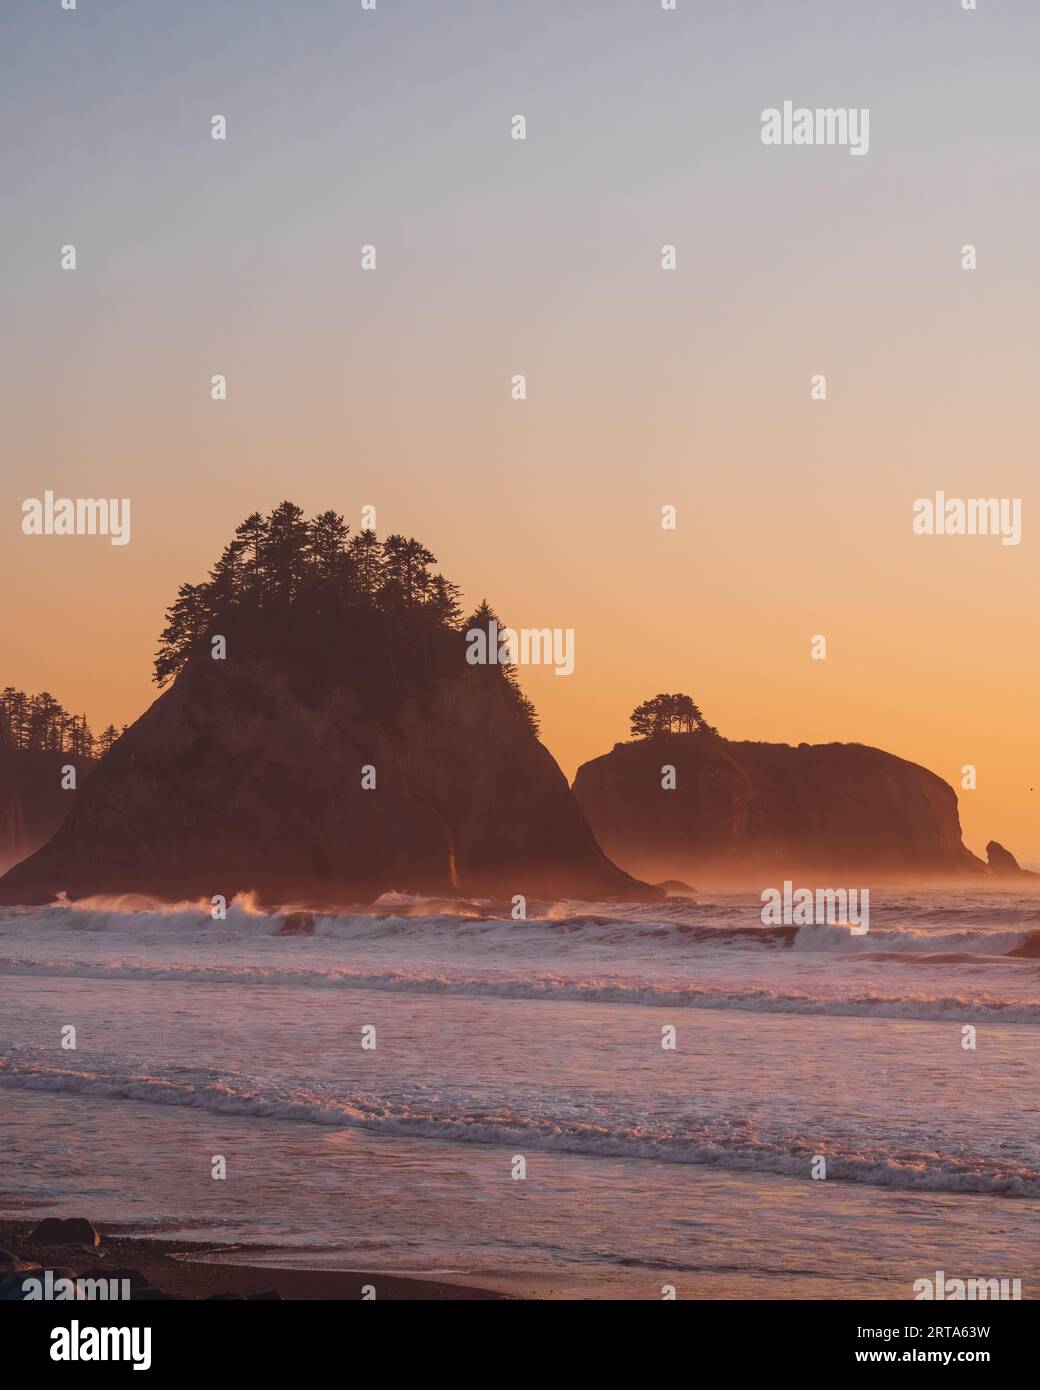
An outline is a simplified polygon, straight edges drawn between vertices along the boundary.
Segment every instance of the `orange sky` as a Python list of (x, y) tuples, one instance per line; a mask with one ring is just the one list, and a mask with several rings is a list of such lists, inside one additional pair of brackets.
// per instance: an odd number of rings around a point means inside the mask
[[(118, 4), (90, 30), (40, 29), (26, 10), (16, 91), (24, 142), (14, 151), (5, 281), (6, 468), (0, 485), (3, 683), (49, 691), (98, 726), (132, 720), (154, 695), (148, 677), (163, 610), (181, 580), (201, 578), (240, 519), (289, 496), (309, 512), (334, 506), (357, 528), (362, 503), (378, 507), (378, 529), (419, 535), (471, 601), (487, 596), (512, 624), (575, 629), (576, 674), (520, 673), (543, 718), (543, 738), (568, 774), (626, 734), (628, 710), (659, 690), (688, 690), (725, 736), (793, 741), (862, 740), (924, 764), (958, 787), (963, 763), (977, 766), (978, 790), (959, 793), (966, 841), (978, 854), (995, 837), (1023, 859), (1040, 860), (1040, 769), (1035, 324), (1036, 153), (1026, 48), (982, 18), (973, 32), (884, 3), (837, 35), (805, 0), (790, 31), (763, 5), (753, 48), (718, 14), (651, 29), (646, 17), (603, 15), (594, 33), (548, 6), (530, 26), (463, 4), (467, 24), (431, 36), (420, 6), (378, 29), (319, 4), (311, 32), (263, 2), (248, 33), (219, 21), (200, 50), (180, 12), (159, 35)], [(761, 108), (816, 95), (872, 108), (870, 153), (764, 148), (759, 139)], [(21, 535), (21, 501), (44, 492), (132, 498), (132, 542)], [(1023, 541), (913, 535), (912, 502), (935, 493), (1022, 498)], [(229, 114), (227, 145), (208, 140), (211, 112)], [(529, 142), (509, 141), (513, 111), (529, 114)], [(77, 243), (79, 269), (59, 272), (58, 247)], [(960, 270), (962, 243), (979, 245), (979, 270)], [(212, 373), (228, 375), (229, 400), (209, 400)], [(677, 271), (657, 267), (662, 243), (678, 246)], [(528, 400), (509, 399), (512, 373), (528, 375)], [(810, 400), (810, 375), (827, 374), (828, 400)], [(359, 249), (376, 243), (379, 269), (361, 272)], [(827, 637), (828, 660), (810, 661), (810, 637)], [(663, 504), (678, 507), (677, 531), (660, 530)]]

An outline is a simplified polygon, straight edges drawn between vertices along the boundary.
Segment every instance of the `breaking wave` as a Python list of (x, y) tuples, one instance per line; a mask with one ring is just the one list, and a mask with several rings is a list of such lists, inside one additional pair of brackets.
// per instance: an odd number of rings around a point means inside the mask
[(750, 1012), (971, 1022), (994, 1021), (1011, 1024), (1040, 1024), (1040, 998), (1012, 1001), (974, 992), (970, 996), (858, 991), (823, 995), (787, 988), (733, 988), (720, 985), (664, 983), (605, 978), (556, 977), (548, 973), (478, 975), (397, 968), (383, 970), (307, 969), (254, 965), (197, 966), (189, 964), (86, 963), (77, 961), (41, 961), (0, 957), (0, 975), (7, 975), (245, 986), (257, 988), (340, 989), (654, 1007), (745, 1010)]
[[(488, 902), (448, 903), (386, 895), (366, 909), (342, 914), (313, 913), (313, 934), (329, 941), (456, 944), (472, 949), (511, 951), (521, 945), (542, 944), (694, 952), (702, 948), (833, 953), (879, 957), (885, 954), (1001, 957), (1040, 961), (1040, 925), (1036, 908), (931, 909), (929, 925), (884, 924), (885, 913), (876, 912), (869, 932), (860, 937), (839, 926), (762, 926), (754, 903), (699, 906), (685, 900), (662, 904), (586, 904), (584, 911), (574, 911), (576, 904), (531, 904), (527, 920), (514, 922), (500, 904)], [(248, 940), (278, 934), (286, 913), (300, 911), (291, 905), (277, 911), (262, 911), (245, 895), (228, 904), (226, 919), (214, 921), (208, 904), (185, 903), (160, 905), (136, 898), (94, 899), (39, 908), (0, 909), (0, 940), (6, 926), (46, 937), (51, 931), (112, 934), (137, 943), (173, 936), (185, 939), (195, 933), (208, 943)]]
[(533, 1099), (522, 1092), (499, 1098), (458, 1091), (433, 1098), (424, 1092), (393, 1098), (358, 1092), (332, 1098), (269, 1083), (267, 1092), (230, 1081), (200, 1082), (146, 1075), (122, 1077), (0, 1058), (0, 1088), (66, 1094), (88, 1098), (196, 1108), (223, 1115), (365, 1130), (388, 1135), (615, 1158), (716, 1166), (733, 1170), (805, 1176), (815, 1154), (827, 1157), (827, 1178), (907, 1190), (1040, 1196), (1040, 1169), (1004, 1156), (963, 1151), (942, 1154), (909, 1136), (888, 1148), (863, 1135), (850, 1152), (795, 1131), (759, 1129), (749, 1120), (692, 1113), (676, 1118), (629, 1114), (588, 1103), (555, 1114), (544, 1101), (534, 1113), (523, 1110)]

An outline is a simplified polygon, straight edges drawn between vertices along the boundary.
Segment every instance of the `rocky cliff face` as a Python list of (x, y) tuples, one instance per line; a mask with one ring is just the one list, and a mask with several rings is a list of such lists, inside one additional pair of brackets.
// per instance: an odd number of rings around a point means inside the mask
[(465, 666), (460, 638), (444, 650), (420, 655), (374, 631), (353, 646), (363, 657), (323, 650), (312, 635), (300, 652), (231, 649), (226, 662), (196, 658), (111, 750), (52, 841), (0, 880), (0, 902), (38, 902), (64, 890), (73, 898), (99, 893), (140, 892), (179, 900), (254, 890), (265, 902), (319, 905), (367, 901), (388, 890), (440, 894), (658, 898), (659, 892), (630, 878), (604, 856), (554, 760), (523, 723), (497, 670)]
[[(930, 771), (879, 750), (858, 744), (798, 745), (735, 742), (696, 735), (669, 735), (615, 746), (613, 751), (580, 767), (573, 790), (605, 851), (632, 870), (652, 877), (711, 875), (739, 880), (769, 872), (775, 875), (840, 870), (943, 877), (986, 873), (985, 867), (962, 843), (956, 795), (950, 786)], [(663, 766), (675, 766), (676, 789), (662, 789)]]
[[(72, 808), (81, 787), (96, 765), (94, 760), (57, 752), (9, 749), (0, 751), (0, 873), (30, 854), (50, 838)], [(77, 789), (62, 789), (62, 768), (66, 765), (76, 767)]]

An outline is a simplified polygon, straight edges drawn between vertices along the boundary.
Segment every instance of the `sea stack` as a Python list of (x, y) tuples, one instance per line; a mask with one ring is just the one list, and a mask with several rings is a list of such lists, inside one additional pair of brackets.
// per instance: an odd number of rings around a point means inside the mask
[(100, 893), (138, 892), (176, 900), (255, 891), (263, 902), (306, 906), (369, 901), (389, 889), (420, 894), (655, 899), (665, 894), (628, 876), (603, 854), (556, 762), (522, 718), (510, 687), (497, 669), (467, 666), (460, 633), (429, 631), (421, 644), (376, 614), (357, 616), (351, 629), (323, 630), (320, 622), (230, 635), (227, 660), (211, 660), (207, 649), (194, 653), (171, 685), (105, 756), (52, 840), (0, 880), (0, 901), (45, 902), (64, 890), (72, 899)]
[(1040, 880), (1040, 874), (1021, 868), (1015, 856), (998, 842), (990, 841), (986, 847), (988, 867), (991, 875), (996, 878), (1015, 880), (1029, 879)]
[[(944, 879), (985, 874), (985, 865), (963, 845), (955, 791), (931, 771), (878, 749), (858, 744), (798, 745), (729, 741), (707, 732), (662, 734), (615, 745), (614, 750), (579, 767), (573, 790), (604, 850), (633, 871), (656, 880), (669, 877), (757, 882), (766, 874), (855, 872), (880, 876)], [(662, 790), (662, 767), (674, 767), (675, 789)]]

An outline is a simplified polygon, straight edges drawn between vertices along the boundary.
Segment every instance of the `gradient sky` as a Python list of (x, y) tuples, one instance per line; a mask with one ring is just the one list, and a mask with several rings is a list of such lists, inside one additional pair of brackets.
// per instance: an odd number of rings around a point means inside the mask
[[(658, 690), (687, 690), (730, 738), (868, 742), (927, 765), (959, 788), (961, 765), (977, 765), (979, 789), (959, 794), (967, 844), (978, 853), (992, 836), (1026, 860), (1040, 860), (1037, 384), (1040, 10), (1011, 0), (913, 0), (680, 0), (674, 14), (648, 0), (381, 0), (372, 14), (356, 0), (84, 0), (69, 14), (54, 0), (4, 0), (1, 16), (4, 217), (0, 218), (5, 458), (0, 486), (0, 683), (49, 691), (96, 726), (133, 720), (154, 696), (149, 670), (164, 610), (182, 579), (201, 579), (242, 516), (290, 497), (310, 512), (334, 506), (356, 529), (362, 504), (377, 505), (379, 530), (419, 535), (472, 603), (486, 595), (513, 624), (575, 628), (576, 674), (521, 673), (543, 717), (543, 738), (568, 774), (626, 734), (629, 709)], [(49, 489), (66, 496), (130, 496), (132, 542), (21, 535), (21, 501)], [(913, 535), (912, 502), (935, 493), (1022, 498), (1023, 542)], [(870, 108), (870, 150), (763, 147), (760, 112), (783, 103)], [(229, 400), (209, 400), (212, 374), (227, 374)], [(528, 401), (510, 400), (512, 373), (528, 375)], [(678, 246), (678, 271), (658, 268), (664, 242)], [(377, 245), (378, 271), (360, 270), (361, 244)], [(80, 268), (59, 270), (62, 244), (76, 244)], [(809, 380), (826, 373), (830, 399), (812, 402)], [(960, 247), (976, 244), (980, 268), (961, 271)], [(214, 113), (228, 118), (227, 143), (209, 139)], [(815, 633), (828, 637), (828, 661), (809, 660)], [(515, 113), (528, 118), (527, 143), (509, 138)], [(676, 532), (659, 528), (665, 503), (679, 508)]]

